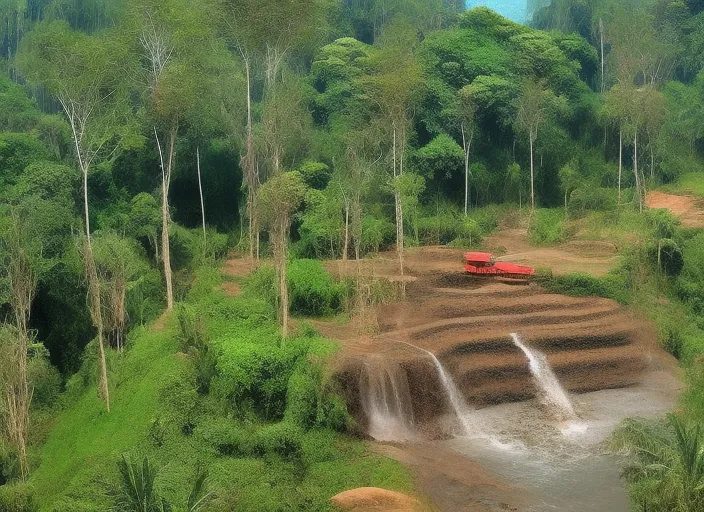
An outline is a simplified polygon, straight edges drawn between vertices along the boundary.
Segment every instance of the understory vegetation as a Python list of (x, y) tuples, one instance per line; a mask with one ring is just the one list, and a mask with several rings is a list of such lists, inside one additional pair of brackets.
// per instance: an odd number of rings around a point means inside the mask
[[(217, 268), (199, 269), (188, 298), (163, 325), (137, 328), (129, 334), (125, 351), (110, 358), (113, 410), (106, 414), (94, 389), (96, 357), (84, 356), (82, 370), (70, 380), (61, 401), (54, 408), (55, 416), (34, 456), (40, 463), (27, 483), (0, 486), (0, 505), (7, 511), (49, 510), (70, 512), (108, 510), (123, 499), (121, 471), (153, 472), (153, 493), (179, 510), (183, 510), (199, 474), (206, 473), (203, 510), (328, 510), (330, 496), (349, 487), (374, 485), (402, 490), (410, 490), (409, 474), (396, 462), (366, 453), (361, 442), (339, 434), (355, 431), (354, 423), (326, 376), (324, 363), (338, 348), (309, 329), (303, 328), (284, 343), (278, 331), (274, 306), (259, 298), (256, 287), (239, 297), (228, 297), (217, 288), (221, 282)], [(124, 468), (123, 455), (130, 467)]]
[[(7, 512), (133, 510), (327, 510), (333, 493), (365, 484), (412, 491), (408, 470), (387, 459), (370, 454), (327, 372), (336, 345), (316, 333), (305, 321), (368, 315), (374, 304), (404, 297), (390, 282), (365, 276), (332, 277), (332, 265), (390, 255), (403, 276), (408, 248), (433, 245), (480, 250), (496, 229), (520, 230), (534, 247), (576, 242), (614, 243), (620, 255), (613, 271), (606, 275), (537, 273), (538, 283), (553, 292), (610, 297), (655, 322), (663, 347), (680, 360), (688, 382), (677, 417), (662, 425), (629, 424), (618, 448), (632, 450), (635, 469), (627, 473), (639, 511), (695, 510), (704, 481), (699, 470), (704, 398), (704, 234), (646, 206), (648, 192), (659, 190), (704, 196), (704, 4), (699, 0), (542, 0), (529, 2), (532, 19), (527, 26), (509, 21), (484, 6), (468, 10), (461, 0), (4, 0), (0, 4), (0, 510)], [(665, 478), (657, 465), (675, 460), (678, 470)], [(645, 456), (649, 441), (659, 446), (652, 460)]]

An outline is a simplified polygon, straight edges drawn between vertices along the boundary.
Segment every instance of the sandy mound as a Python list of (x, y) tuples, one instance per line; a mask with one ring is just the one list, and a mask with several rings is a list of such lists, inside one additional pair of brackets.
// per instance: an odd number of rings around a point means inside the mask
[(342, 492), (330, 499), (332, 503), (344, 511), (367, 512), (379, 511), (390, 512), (421, 512), (430, 510), (415, 499), (405, 494), (380, 488), (368, 487), (349, 490)]

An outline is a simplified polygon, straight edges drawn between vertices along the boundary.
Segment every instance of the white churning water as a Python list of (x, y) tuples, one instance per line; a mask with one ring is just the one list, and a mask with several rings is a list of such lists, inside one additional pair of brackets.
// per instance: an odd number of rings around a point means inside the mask
[(567, 394), (560, 384), (556, 376), (550, 366), (546, 356), (541, 352), (531, 348), (524, 344), (520, 336), (516, 333), (511, 333), (510, 335), (515, 345), (523, 351), (529, 362), (530, 370), (541, 392), (540, 400), (561, 420), (566, 421), (576, 421), (579, 419)]
[(451, 376), (444, 368), (439, 360), (433, 353), (429, 351), (406, 342), (399, 341), (398, 343), (402, 343), (410, 346), (429, 355), (433, 361), (454, 413), (459, 420), (463, 435), (467, 436), (472, 433), (472, 426), (469, 420), (470, 410), (466, 403), (462, 394), (454, 382)]
[(388, 363), (376, 358), (371, 358), (364, 362), (364, 369), (360, 381), (360, 393), (361, 403), (368, 420), (368, 434), (378, 441), (402, 442), (415, 439), (414, 423), (411, 396), (406, 374), (404, 370), (396, 363)]

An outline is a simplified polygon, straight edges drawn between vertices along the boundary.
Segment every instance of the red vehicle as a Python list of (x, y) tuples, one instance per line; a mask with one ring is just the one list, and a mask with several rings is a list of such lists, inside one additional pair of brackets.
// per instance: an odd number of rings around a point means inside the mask
[(535, 270), (530, 267), (507, 262), (496, 262), (490, 253), (476, 252), (465, 253), (465, 273), (470, 275), (482, 277), (499, 277), (519, 279), (526, 279), (535, 274)]

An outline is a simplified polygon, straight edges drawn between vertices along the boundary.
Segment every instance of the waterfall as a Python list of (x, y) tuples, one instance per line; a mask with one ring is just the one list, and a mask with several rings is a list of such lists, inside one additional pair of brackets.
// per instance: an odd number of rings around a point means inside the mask
[(400, 442), (415, 439), (412, 403), (406, 373), (397, 363), (388, 363), (377, 357), (366, 359), (360, 381), (361, 404), (368, 420), (368, 432), (370, 436), (379, 441), (391, 441)]
[(469, 435), (472, 431), (472, 426), (469, 420), (469, 409), (459, 389), (458, 389), (451, 376), (444, 368), (435, 355), (429, 351), (406, 342), (398, 341), (398, 343), (402, 343), (408, 345), (429, 355), (433, 361), (441, 381), (447, 393), (452, 408), (462, 427), (463, 435)]
[(572, 404), (567, 394), (560, 384), (556, 376), (550, 366), (546, 356), (541, 352), (525, 345), (520, 337), (517, 333), (511, 333), (511, 337), (515, 345), (523, 351), (529, 362), (530, 370), (536, 383), (539, 386), (541, 393), (540, 399), (547, 407), (557, 415), (559, 420), (578, 420)]

